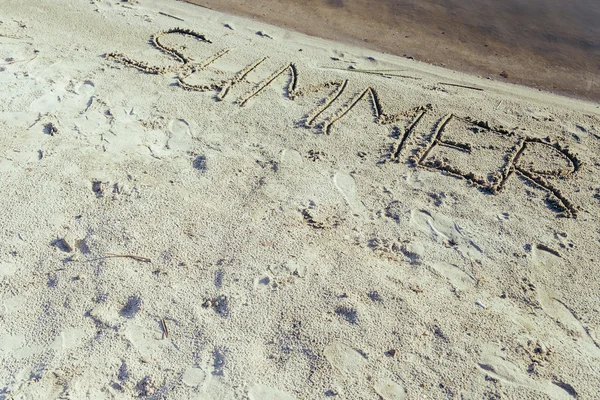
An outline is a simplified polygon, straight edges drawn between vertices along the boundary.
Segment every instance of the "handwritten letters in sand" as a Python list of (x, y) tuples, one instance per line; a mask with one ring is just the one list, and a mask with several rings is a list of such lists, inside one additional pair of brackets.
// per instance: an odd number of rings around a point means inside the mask
[[(331, 134), (337, 123), (349, 114), (356, 105), (364, 100), (369, 102), (375, 124), (392, 126), (398, 137), (397, 145), (392, 149), (389, 159), (396, 162), (403, 161), (417, 168), (440, 172), (449, 176), (465, 180), (482, 191), (494, 195), (500, 194), (511, 177), (517, 176), (527, 183), (547, 192), (547, 203), (561, 217), (576, 218), (579, 208), (552, 181), (572, 178), (582, 167), (582, 162), (568, 148), (549, 138), (530, 137), (468, 116), (462, 117), (451, 114), (442, 117), (434, 128), (428, 142), (415, 149), (407, 150), (409, 139), (417, 126), (421, 123), (425, 114), (434, 112), (435, 107), (430, 104), (414, 107), (398, 113), (388, 113), (384, 110), (378, 92), (370, 86), (355, 94), (345, 103), (338, 105), (340, 97), (347, 89), (348, 79), (334, 79), (318, 84), (299, 87), (299, 73), (295, 63), (287, 63), (234, 100), (239, 107), (244, 106), (280, 77), (288, 75), (288, 80), (285, 89), (286, 97), (292, 101), (307, 94), (324, 91), (326, 95), (312, 110), (308, 111), (298, 125), (305, 128), (315, 129), (317, 133)], [(213, 43), (203, 35), (188, 29), (175, 28), (152, 35), (150, 43), (177, 62), (167, 66), (153, 66), (141, 61), (134, 60), (121, 53), (107, 53), (106, 58), (151, 74), (177, 73), (177, 84), (185, 90), (203, 92), (216, 91), (215, 100), (223, 101), (235, 85), (250, 84), (246, 79), (249, 74), (260, 66), (267, 58), (261, 57), (252, 62), (229, 78), (207, 84), (191, 84), (188, 79), (191, 75), (200, 73), (220, 58), (229, 53), (229, 48), (219, 51), (202, 61), (196, 62), (175, 47), (166, 46), (160, 39), (168, 35), (181, 35), (195, 39), (206, 44)], [(407, 128), (400, 130), (398, 122), (407, 123)], [(402, 154), (413, 153), (402, 160)]]

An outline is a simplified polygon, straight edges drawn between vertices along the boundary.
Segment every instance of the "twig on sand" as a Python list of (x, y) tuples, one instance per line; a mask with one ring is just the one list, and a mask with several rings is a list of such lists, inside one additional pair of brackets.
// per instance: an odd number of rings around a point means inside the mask
[(438, 84), (462, 88), (475, 90), (480, 91), (484, 91), (484, 89), (479, 88), (475, 87), (449, 83), (438, 82)]
[(378, 75), (384, 77), (398, 77), (412, 79), (417, 80), (421, 80), (421, 78), (397, 74), (393, 74), (384, 71), (394, 71), (392, 70), (370, 70), (351, 68), (338, 68), (326, 67), (322, 67), (322, 68), (342, 71), (369, 74)]
[(35, 59), (38, 55), (36, 53), (36, 55), (28, 59), (20, 60), (14, 60), (8, 61), (4, 63), (1, 63), (0, 65), (6, 65), (18, 63), (23, 62), (29, 62)]
[(498, 110), (501, 105), (502, 105), (503, 101), (504, 100), (501, 100), (495, 109), (496, 110)]
[(384, 73), (391, 72), (399, 72), (406, 71), (406, 69), (362, 69), (352, 68), (348, 68), (346, 69), (364, 72)]
[(141, 262), (151, 263), (151, 259), (149, 258), (135, 255), (125, 254), (120, 254), (106, 253), (104, 254), (108, 257), (123, 258), (128, 258)]
[(199, 7), (205, 8), (210, 10), (214, 10), (213, 9), (207, 6), (199, 4), (195, 2), (188, 0), (184, 0), (184, 1), (192, 4)]
[(159, 14), (169, 17), (173, 18), (180, 21), (184, 21), (185, 20), (181, 18), (173, 15), (162, 12), (159, 12)]
[(161, 318), (161, 325), (163, 332), (163, 339), (169, 337), (169, 331), (166, 322), (164, 318)]

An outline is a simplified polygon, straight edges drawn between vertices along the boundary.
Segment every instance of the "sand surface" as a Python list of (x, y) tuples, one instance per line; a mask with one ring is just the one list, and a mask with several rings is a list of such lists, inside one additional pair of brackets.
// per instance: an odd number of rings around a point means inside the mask
[[(593, 0), (397, 0), (185, 0), (216, 10), (245, 16), (308, 34), (349, 43), (401, 56), (405, 56), (496, 80), (505, 80), (571, 96), (600, 101), (600, 1)], [(500, 75), (504, 70), (508, 73), (507, 78)]]
[(176, 1), (3, 0), (0, 4), (0, 222), (0, 399), (344, 399), (595, 399), (600, 385), (600, 106), (514, 85), (481, 79), (411, 60), (310, 37)]

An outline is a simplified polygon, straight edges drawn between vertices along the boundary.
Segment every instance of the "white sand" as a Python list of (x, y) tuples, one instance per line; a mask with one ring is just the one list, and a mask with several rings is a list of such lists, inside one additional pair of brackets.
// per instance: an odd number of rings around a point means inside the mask
[[(245, 399), (397, 399), (596, 398), (600, 384), (600, 280), (597, 273), (600, 255), (600, 106), (472, 77), (399, 58), (312, 38), (173, 1), (3, 0), (0, 4), (0, 135), (0, 399), (92, 398)], [(150, 45), (152, 34), (178, 26), (203, 33), (212, 45), (181, 34), (163, 35), (161, 43), (192, 59), (185, 65)], [(186, 80), (189, 84), (213, 86), (208, 92), (183, 90), (176, 75), (224, 49), (231, 50)], [(103, 56), (112, 51), (153, 65), (176, 66), (162, 74), (148, 74)], [(298, 73), (296, 91), (286, 91), (291, 79), (290, 68), (254, 96), (248, 97), (263, 80), (292, 61)], [(224, 82), (262, 57), (269, 57), (216, 98)], [(390, 70), (387, 76), (343, 70), (351, 65), (360, 70)], [(348, 113), (343, 106), (368, 87), (362, 99)], [(326, 82), (338, 84), (312, 92), (301, 89)], [(371, 96), (377, 94), (382, 109), (378, 119)], [(111, 257), (107, 254), (132, 255), (151, 259)], [(438, 168), (471, 177), (461, 180)], [(464, 118), (488, 122), (489, 130)], [(483, 91), (440, 84), (475, 86)], [(315, 115), (314, 127), (303, 126)]]

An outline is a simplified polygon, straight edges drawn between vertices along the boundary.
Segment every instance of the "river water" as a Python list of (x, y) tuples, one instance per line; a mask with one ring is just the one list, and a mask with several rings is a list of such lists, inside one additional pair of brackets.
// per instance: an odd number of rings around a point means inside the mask
[[(504, 80), (572, 96), (600, 102), (600, 0), (313, 0), (186, 0), (212, 9), (252, 18), (312, 35), (346, 42), (402, 56), (410, 56), (422, 61), (498, 80)], [(508, 78), (500, 75), (506, 70)]]

